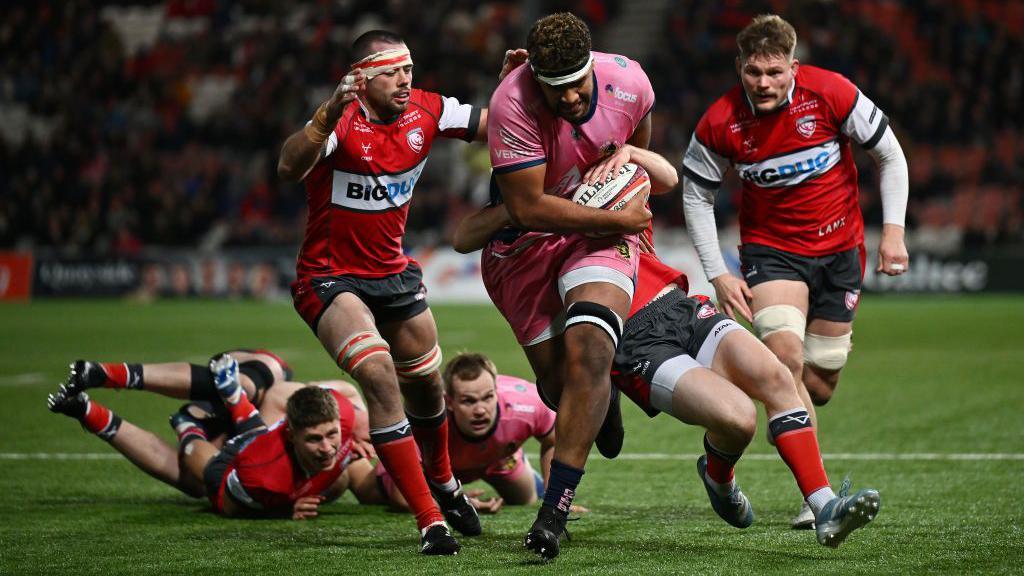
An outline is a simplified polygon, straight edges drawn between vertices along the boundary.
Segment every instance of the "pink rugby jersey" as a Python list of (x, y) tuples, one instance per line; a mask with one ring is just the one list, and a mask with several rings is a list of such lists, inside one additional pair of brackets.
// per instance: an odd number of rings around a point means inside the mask
[(491, 466), (516, 454), (524, 442), (531, 437), (541, 439), (552, 431), (555, 423), (555, 413), (543, 404), (533, 383), (511, 376), (497, 375), (498, 412), (496, 416), (497, 420), (490, 433), (480, 439), (469, 439), (462, 435), (452, 422), (449, 427), (449, 451), (453, 472), (462, 482), (468, 482), (482, 477)]
[(593, 76), (595, 89), (588, 115), (580, 123), (572, 123), (559, 117), (546, 105), (541, 90), (527, 65), (517, 67), (497, 88), (490, 101), (488, 124), (488, 139), (493, 170), (497, 175), (546, 163), (545, 193), (569, 198), (588, 167), (604, 156), (623, 146), (653, 107), (654, 93), (647, 75), (638, 63), (623, 56), (594, 52)]

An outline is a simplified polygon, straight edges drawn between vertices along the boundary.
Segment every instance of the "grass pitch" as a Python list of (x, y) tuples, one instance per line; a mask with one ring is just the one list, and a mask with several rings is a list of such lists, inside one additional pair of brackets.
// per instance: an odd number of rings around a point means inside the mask
[[(664, 416), (651, 420), (625, 402), (626, 444), (620, 461), (590, 460), (577, 500), (592, 511), (570, 526), (573, 538), (556, 562), (539, 566), (520, 544), (535, 514), (531, 507), (509, 508), (485, 520), (485, 536), (463, 540), (463, 552), (455, 558), (424, 558), (416, 554), (417, 537), (411, 517), (359, 505), (349, 496), (324, 508), (316, 521), (225, 520), (212, 515), (203, 501), (193, 500), (144, 475), (70, 420), (45, 411), (45, 395), (65, 376), (67, 363), (76, 358), (141, 362), (186, 360), (203, 363), (211, 353), (238, 346), (266, 347), (282, 353), (303, 380), (337, 377), (338, 371), (288, 304), (195, 302), (142, 305), (119, 302), (72, 301), (0, 306), (0, 565), (1, 574), (453, 574), (506, 573), (583, 574), (823, 574), (956, 573), (1010, 574), (1024, 572), (1024, 504), (1018, 488), (1024, 476), (1024, 299), (1017, 297), (924, 298), (865, 297), (855, 331), (855, 349), (834, 401), (819, 411), (821, 443), (834, 484), (851, 472), (855, 486), (879, 488), (884, 506), (876, 521), (835, 550), (818, 546), (812, 533), (788, 530), (788, 519), (798, 510), (799, 494), (789, 472), (760, 433), (737, 469), (737, 478), (754, 504), (757, 519), (747, 531), (731, 528), (713, 514), (694, 469), (702, 433)], [(505, 323), (491, 307), (434, 307), (446, 355), (469, 348), (489, 353), (503, 372), (529, 377), (529, 368)], [(94, 395), (128, 420), (174, 440), (166, 418), (180, 403), (143, 393), (99, 391)]]

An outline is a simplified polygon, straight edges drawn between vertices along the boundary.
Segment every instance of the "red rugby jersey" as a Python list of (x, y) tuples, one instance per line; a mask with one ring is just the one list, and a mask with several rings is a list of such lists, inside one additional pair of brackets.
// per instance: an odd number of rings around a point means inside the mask
[(353, 405), (345, 396), (334, 390), (330, 390), (337, 402), (342, 437), (336, 461), (332, 467), (307, 477), (296, 459), (288, 438), (284, 420), (244, 446), (227, 468), (226, 476), (221, 489), (245, 507), (272, 513), (288, 513), (298, 499), (304, 496), (319, 495), (328, 490), (346, 468), (352, 457), (352, 432), (355, 418)]
[(297, 261), (297, 276), (349, 275), (368, 278), (375, 278), (402, 272), (410, 260), (403, 252), (402, 243), (409, 207), (415, 185), (423, 170), (434, 139), (439, 136), (471, 141), (476, 134), (480, 109), (434, 93), (412, 88), (407, 110), (389, 122), (381, 122), (368, 119), (362, 107), (356, 102), (347, 106), (325, 145), (326, 156), (318, 162), (305, 179), (309, 215), (304, 240)]
[(673, 283), (678, 285), (685, 294), (688, 290), (688, 279), (685, 274), (661, 262), (656, 255), (641, 252), (640, 257), (637, 280), (632, 301), (629, 317), (631, 317), (644, 307), (666, 286)]
[(869, 150), (880, 140), (888, 124), (888, 118), (843, 75), (812, 66), (800, 65), (786, 104), (767, 115), (755, 113), (740, 84), (716, 101), (699, 121), (684, 159), (683, 170), (688, 177), (705, 188), (717, 188), (726, 169), (731, 165), (742, 179), (742, 203), (740, 209), (741, 241), (745, 243), (761, 244), (805, 256), (818, 256), (839, 252), (859, 245), (863, 240), (863, 221), (858, 202), (857, 172), (850, 148), (851, 138)]

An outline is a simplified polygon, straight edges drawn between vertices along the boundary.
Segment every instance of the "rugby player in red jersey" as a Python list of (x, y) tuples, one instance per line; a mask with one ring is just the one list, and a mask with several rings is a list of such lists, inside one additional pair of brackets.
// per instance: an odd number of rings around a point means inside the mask
[[(705, 427), (704, 452), (696, 466), (714, 510), (728, 523), (741, 529), (753, 524), (753, 508), (734, 480), (734, 467), (753, 438), (757, 416), (751, 398), (762, 402), (769, 413), (778, 415), (769, 425), (777, 450), (792, 471), (802, 493), (816, 498), (830, 496), (823, 505), (817, 535), (819, 543), (836, 548), (853, 531), (874, 519), (880, 504), (876, 490), (862, 490), (851, 496), (833, 494), (825, 472), (813, 428), (807, 415), (788, 409), (801, 404), (789, 370), (764, 345), (732, 319), (717, 310), (706, 296), (687, 296), (688, 281), (685, 275), (659, 261), (652, 251), (653, 240), (648, 229), (645, 244), (649, 250), (640, 254), (636, 286), (631, 306), (614, 359), (610, 381), (652, 417), (664, 411), (684, 423)], [(504, 205), (486, 207), (462, 220), (455, 234), (454, 247), (462, 253), (491, 246), (488, 240), (511, 222)]]
[[(412, 509), (421, 535), (421, 552), (428, 554), (455, 554), (460, 544), (450, 535), (445, 519), (464, 535), (480, 534), (479, 518), (452, 473), (447, 450), (447, 420), (439, 371), (442, 360), (435, 322), (429, 310), (419, 265), (402, 252), (402, 239), (411, 198), (435, 137), (483, 140), (486, 136), (487, 111), (435, 93), (412, 88), (413, 60), (401, 37), (386, 31), (370, 31), (357, 38), (352, 47), (353, 66), (330, 98), (319, 107), (309, 124), (288, 138), (280, 153), (278, 171), (281, 178), (305, 183), (309, 212), (305, 238), (298, 257), (297, 279), (292, 286), (294, 306), (341, 369), (349, 373), (362, 387), (368, 406), (372, 441), (378, 455)], [(424, 454), (422, 468), (416, 447)]]
[[(342, 382), (310, 386), (292, 382), (277, 382), (261, 395), (265, 409), (262, 413), (248, 401), (237, 361), (226, 353), (210, 361), (214, 393), (219, 397), (188, 403), (170, 419), (180, 442), (177, 451), (153, 433), (135, 426), (88, 396), (80, 378), (91, 370), (73, 371), (67, 383), (47, 398), (50, 410), (78, 419), (85, 429), (104, 439), (144, 472), (194, 497), (207, 496), (217, 512), (226, 516), (254, 515), (287, 516), (297, 519), (316, 517), (319, 504), (336, 498), (350, 488), (360, 501), (371, 502), (376, 488), (372, 467), (365, 458), (354, 459), (357, 436), (366, 432), (365, 410), (355, 388)], [(180, 396), (187, 388), (178, 376), (153, 369), (151, 389), (165, 395)], [(225, 404), (234, 421), (222, 422), (208, 400)], [(281, 421), (267, 429), (263, 417)], [(225, 442), (220, 439), (225, 431), (234, 436)], [(161, 370), (176, 366), (163, 364)]]
[[(865, 262), (863, 222), (858, 201), (857, 174), (850, 141), (860, 144), (879, 164), (883, 224), (876, 271), (894, 276), (908, 271), (908, 256), (904, 241), (904, 221), (908, 192), (907, 164), (885, 114), (852, 83), (839, 74), (800, 63), (793, 57), (797, 35), (790, 24), (776, 15), (757, 16), (738, 36), (739, 55), (735, 63), (741, 82), (710, 106), (698, 123), (683, 162), (684, 203), (687, 226), (722, 309), (731, 316), (740, 315), (752, 322), (755, 332), (792, 372), (803, 401), (803, 410), (768, 411), (769, 421), (794, 417), (815, 419), (813, 405), (823, 405), (831, 398), (851, 347), (852, 325), (860, 294)], [(728, 167), (734, 167), (743, 184), (740, 209), (741, 279), (729, 273), (720, 254), (713, 208), (716, 192)], [(805, 500), (803, 509), (793, 522), (793, 528), (812, 527), (823, 505), (822, 498)]]

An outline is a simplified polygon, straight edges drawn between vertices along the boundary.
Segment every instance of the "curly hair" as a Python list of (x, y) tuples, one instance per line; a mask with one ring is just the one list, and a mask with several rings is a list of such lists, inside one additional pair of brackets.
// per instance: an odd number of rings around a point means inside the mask
[(754, 55), (769, 56), (781, 56), (792, 60), (797, 41), (797, 36), (795, 30), (791, 24), (779, 16), (772, 14), (757, 15), (736, 37), (741, 59), (745, 60)]
[(540, 19), (532, 26), (527, 38), (527, 47), (530, 61), (535, 69), (547, 72), (559, 71), (580, 66), (589, 59), (591, 48), (591, 36), (588, 26), (578, 17), (570, 13), (563, 12), (550, 15)]
[(483, 354), (463, 352), (457, 355), (449, 361), (442, 375), (446, 393), (452, 395), (452, 384), (455, 379), (463, 380), (474, 380), (480, 377), (483, 372), (487, 372), (493, 377), (497, 377), (497, 371), (493, 362)]
[(289, 397), (286, 403), (286, 415), (289, 426), (294, 430), (312, 427), (338, 419), (339, 415), (337, 402), (331, 392), (327, 389), (314, 386), (307, 386), (296, 391)]

